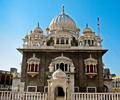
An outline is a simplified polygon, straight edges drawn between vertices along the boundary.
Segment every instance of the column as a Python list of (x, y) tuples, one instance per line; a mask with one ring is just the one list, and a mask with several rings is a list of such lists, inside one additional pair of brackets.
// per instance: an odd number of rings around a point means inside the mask
[(87, 66), (85, 64), (85, 73), (87, 73)]
[(90, 40), (90, 46), (92, 46), (92, 40)]
[(66, 38), (64, 38), (64, 44), (66, 44)]
[(61, 39), (59, 37), (59, 44), (61, 44)]
[(37, 72), (39, 72), (39, 64), (37, 64)]
[(31, 72), (32, 63), (31, 65), (30, 63), (30, 67), (29, 72)]
[(95, 73), (95, 65), (93, 65), (93, 73)]
[(56, 63), (55, 66), (54, 70), (55, 68), (54, 72), (56, 69)]
[(54, 45), (56, 45), (56, 36), (54, 39)]
[(86, 40), (86, 46), (90, 46), (88, 44), (88, 40)]
[(89, 74), (90, 72), (90, 64), (89, 66)]
[(36, 64), (34, 62), (34, 73), (35, 71), (35, 66)]
[(71, 45), (71, 39), (69, 37), (69, 45)]

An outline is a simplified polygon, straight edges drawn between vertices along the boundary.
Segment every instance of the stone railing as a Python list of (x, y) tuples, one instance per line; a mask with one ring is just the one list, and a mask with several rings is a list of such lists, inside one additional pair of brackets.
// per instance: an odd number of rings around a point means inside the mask
[(73, 93), (71, 96), (71, 100), (120, 100), (120, 93)]
[(47, 94), (38, 92), (19, 92), (5, 91), (0, 91), (0, 100), (47, 100)]
[[(47, 95), (46, 93), (34, 92), (19, 92), (5, 91), (0, 91), (0, 100), (48, 100)], [(120, 93), (72, 93), (71, 96), (71, 100), (120, 100)]]

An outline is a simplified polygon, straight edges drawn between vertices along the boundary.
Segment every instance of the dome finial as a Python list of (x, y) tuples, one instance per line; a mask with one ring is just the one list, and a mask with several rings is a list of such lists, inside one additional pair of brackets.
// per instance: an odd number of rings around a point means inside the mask
[(86, 28), (88, 28), (88, 24), (86, 24)]
[(64, 14), (64, 5), (62, 5), (62, 8), (61, 13)]
[(39, 21), (37, 27), (39, 28)]

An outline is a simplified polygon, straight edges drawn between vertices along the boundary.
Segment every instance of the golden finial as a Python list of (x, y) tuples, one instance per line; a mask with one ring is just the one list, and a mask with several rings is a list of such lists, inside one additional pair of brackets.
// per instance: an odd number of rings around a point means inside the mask
[(62, 8), (61, 13), (64, 14), (64, 5), (62, 5)]

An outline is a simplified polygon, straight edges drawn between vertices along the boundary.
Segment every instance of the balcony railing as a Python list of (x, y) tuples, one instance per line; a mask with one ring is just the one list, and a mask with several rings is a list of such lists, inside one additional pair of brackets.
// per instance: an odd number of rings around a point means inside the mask
[[(46, 93), (34, 92), (19, 92), (5, 91), (0, 91), (0, 100), (49, 100), (49, 98), (47, 98), (47, 94)], [(120, 100), (120, 93), (72, 93), (71, 95), (71, 99), (69, 96), (69, 100)], [(65, 99), (68, 100), (68, 97)]]
[(71, 96), (71, 100), (120, 100), (120, 93), (73, 93)]
[(6, 91), (0, 91), (0, 100), (47, 100), (47, 94), (38, 92), (16, 92), (8, 91), (10, 92)]

